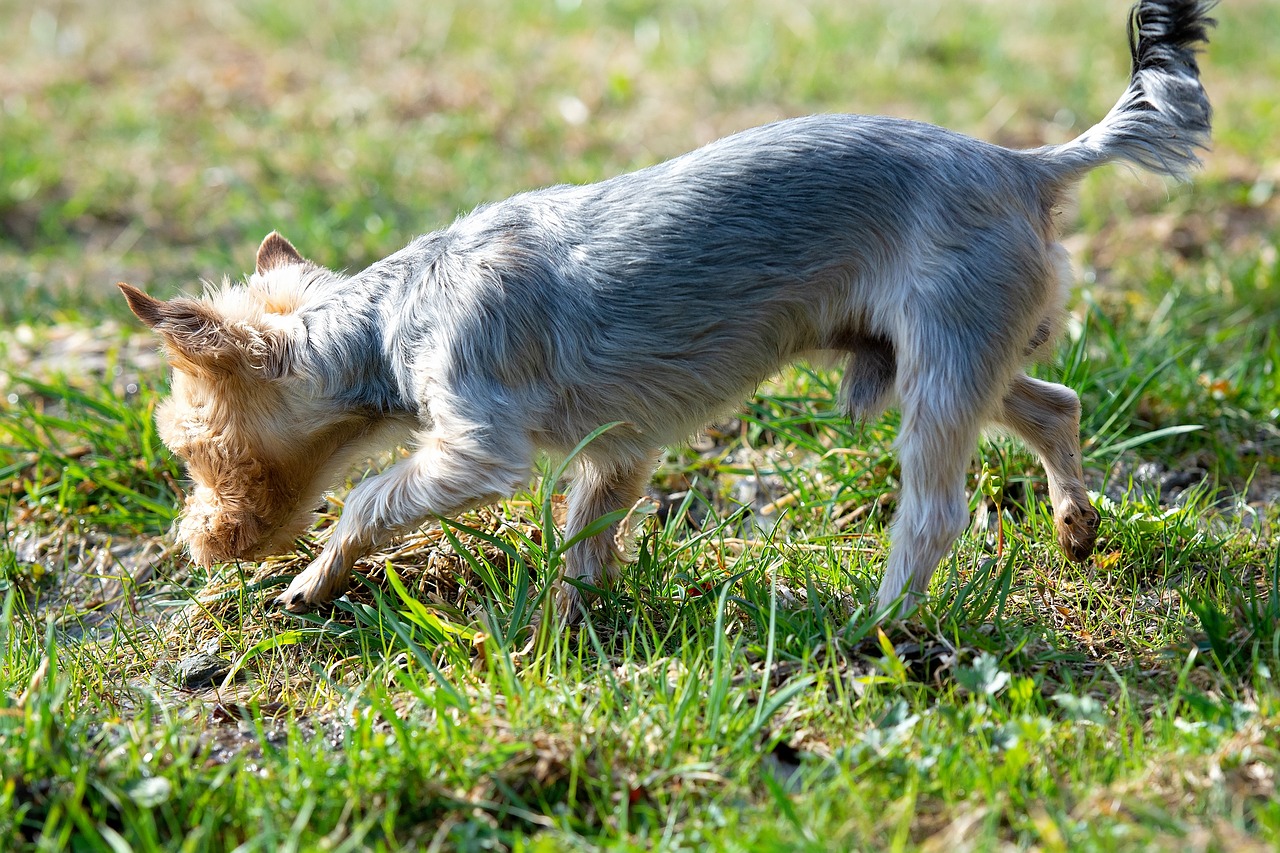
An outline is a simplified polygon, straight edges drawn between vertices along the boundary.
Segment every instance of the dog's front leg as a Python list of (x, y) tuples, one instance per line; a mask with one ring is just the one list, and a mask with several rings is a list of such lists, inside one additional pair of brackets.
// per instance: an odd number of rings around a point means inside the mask
[(527, 480), (528, 464), (505, 464), (497, 454), (478, 452), (472, 441), (466, 450), (455, 448), (440, 438), (428, 438), (409, 458), (401, 460), (382, 473), (364, 480), (349, 493), (343, 512), (320, 556), (298, 576), (275, 601), (292, 612), (302, 612), (335, 599), (346, 591), (355, 561), (399, 534), (410, 531), (431, 517), (453, 516), (469, 508), (508, 496)]

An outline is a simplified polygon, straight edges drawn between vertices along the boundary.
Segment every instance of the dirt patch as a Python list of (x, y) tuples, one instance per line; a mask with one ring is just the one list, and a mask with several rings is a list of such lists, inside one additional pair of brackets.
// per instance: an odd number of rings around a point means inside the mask
[(174, 548), (162, 538), (113, 535), (98, 531), (79, 531), (69, 523), (61, 529), (41, 534), (31, 529), (18, 530), (8, 541), (20, 575), (31, 587), (36, 612), (55, 614), (62, 632), (69, 637), (86, 638), (110, 634), (122, 613), (135, 620), (159, 620), (160, 614), (149, 601), (156, 591), (170, 582), (168, 575), (173, 566)]
[(1080, 259), (1101, 284), (1125, 285), (1124, 277), (1112, 282), (1111, 270), (1151, 269), (1156, 256), (1176, 270), (1189, 269), (1213, 257), (1235, 258), (1257, 256), (1273, 268), (1276, 263), (1276, 235), (1280, 230), (1280, 160), (1257, 162), (1237, 159), (1215, 165), (1215, 171), (1203, 179), (1204, 188), (1170, 201), (1168, 186), (1145, 183), (1126, 187), (1124, 213), (1110, 214), (1095, 233), (1069, 235), (1065, 241), (1073, 256)]

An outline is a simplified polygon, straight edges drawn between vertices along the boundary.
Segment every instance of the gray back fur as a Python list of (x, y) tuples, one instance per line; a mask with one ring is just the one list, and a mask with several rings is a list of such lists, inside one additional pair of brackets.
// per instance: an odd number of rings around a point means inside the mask
[[(430, 386), (442, 382), (471, 400), (489, 400), (488, 421), (508, 408), (502, 398), (518, 393), (522, 418), (537, 413), (529, 428), (550, 446), (569, 447), (600, 423), (623, 419), (655, 445), (680, 439), (798, 355), (822, 349), (864, 355), (873, 398), (882, 397), (894, 351), (912, 336), (912, 304), (949, 306), (960, 340), (938, 342), (963, 350), (982, 350), (989, 315), (1012, 316), (1019, 347), (1029, 340), (1043, 307), (1045, 295), (1027, 296), (1027, 282), (1045, 278), (1041, 257), (1054, 199), (1045, 194), (1051, 175), (1040, 160), (928, 125), (880, 117), (830, 115), (800, 118), (745, 131), (668, 162), (590, 186), (547, 188), (481, 208), (442, 231), (424, 237), (342, 285), (342, 301), (321, 301), (303, 314), (312, 347), (361, 349), (389, 372), (381, 405), (391, 410), (429, 405)], [(306, 360), (312, 365), (350, 365), (349, 356)], [(956, 279), (956, 267), (981, 270), (982, 280)], [(334, 388), (355, 380), (344, 374), (330, 378)]]

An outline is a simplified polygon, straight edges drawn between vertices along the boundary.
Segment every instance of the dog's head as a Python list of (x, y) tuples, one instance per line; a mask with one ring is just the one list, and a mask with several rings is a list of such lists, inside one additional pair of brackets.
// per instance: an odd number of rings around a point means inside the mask
[(285, 551), (314, 519), (314, 510), (337, 473), (335, 457), (368, 423), (327, 403), (301, 361), (307, 332), (298, 311), (317, 288), (317, 280), (335, 275), (307, 261), (285, 239), (273, 231), (258, 249), (255, 273), (245, 285), (225, 285), (200, 299), (158, 300), (127, 284), (118, 284), (134, 314), (160, 335), (173, 370), (170, 396), (157, 408), (156, 421), (161, 440), (184, 461), (193, 484), (178, 525), (178, 536), (201, 565), (232, 559), (251, 559)]

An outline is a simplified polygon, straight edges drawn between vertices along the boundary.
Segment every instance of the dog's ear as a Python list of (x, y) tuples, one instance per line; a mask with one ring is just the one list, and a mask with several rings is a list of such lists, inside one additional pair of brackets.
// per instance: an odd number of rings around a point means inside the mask
[(117, 286), (122, 293), (133, 313), (149, 327), (154, 329), (163, 317), (166, 303), (151, 297), (143, 291), (124, 282), (118, 282)]
[(293, 245), (276, 231), (272, 231), (265, 238), (258, 249), (256, 257), (256, 273), (261, 274), (277, 267), (307, 263)]
[(134, 314), (160, 336), (173, 357), (193, 368), (215, 373), (228, 373), (243, 363), (250, 343), (243, 331), (232, 328), (209, 306), (196, 300), (182, 297), (167, 301), (159, 300), (126, 283), (120, 282), (118, 286)]

